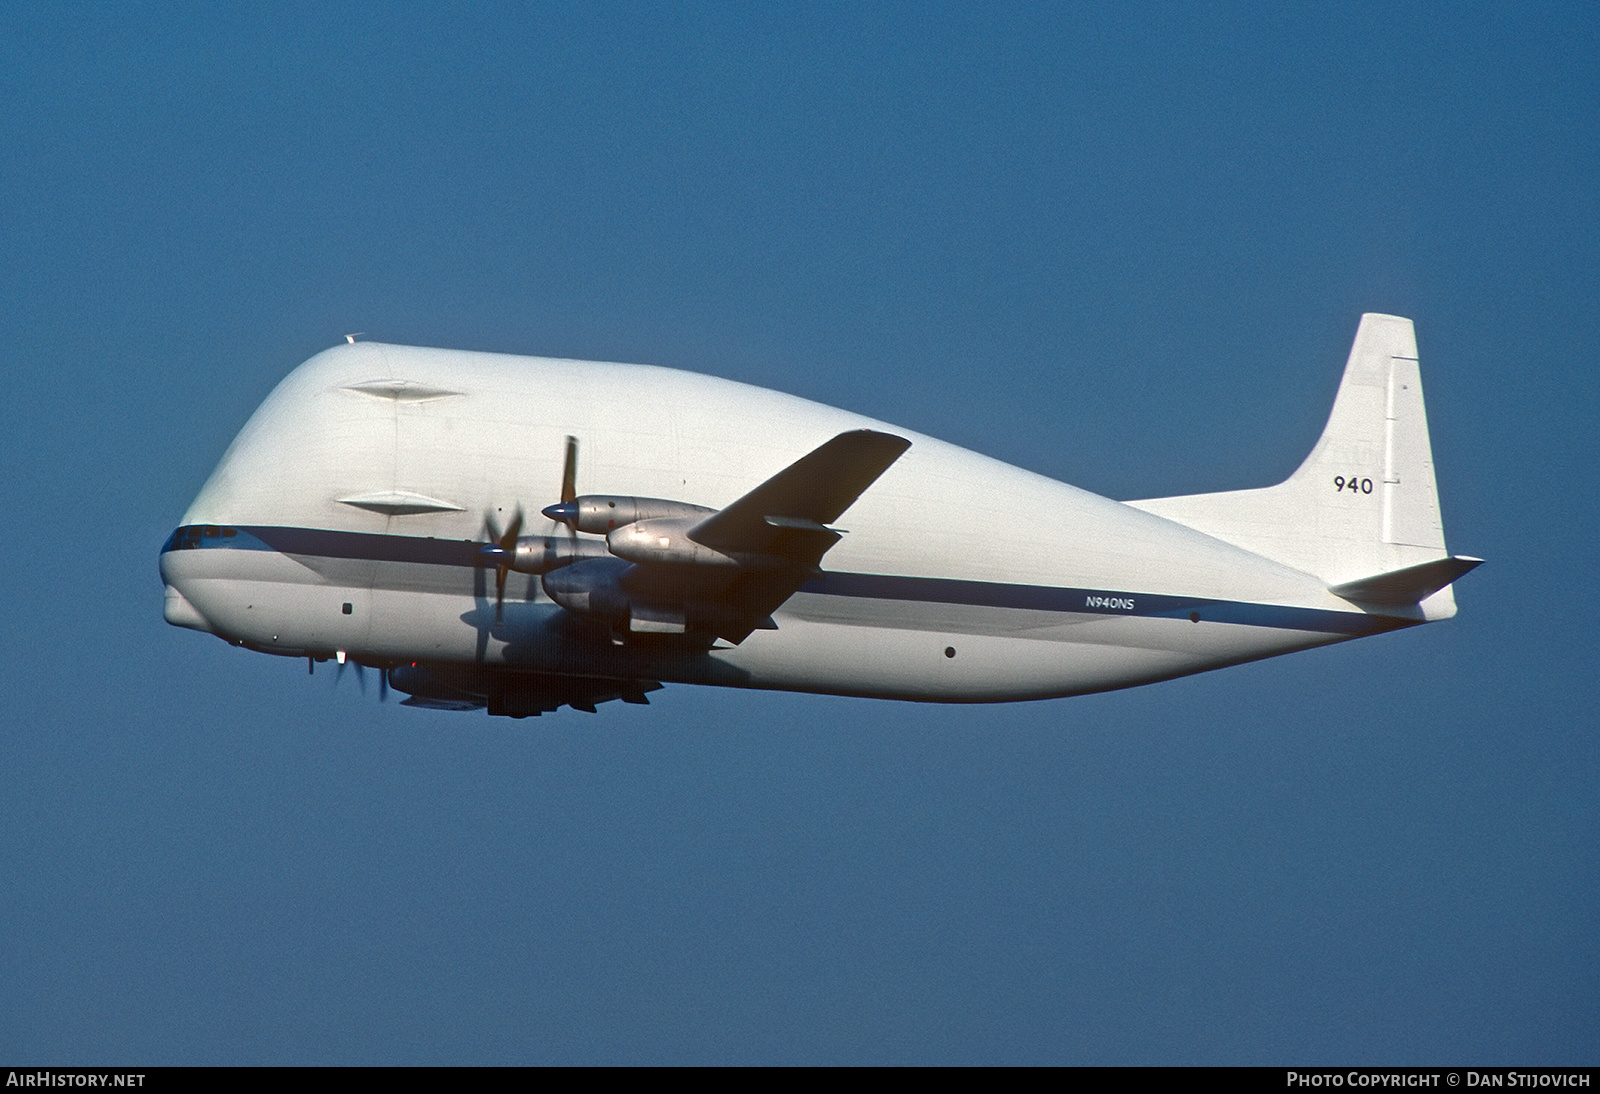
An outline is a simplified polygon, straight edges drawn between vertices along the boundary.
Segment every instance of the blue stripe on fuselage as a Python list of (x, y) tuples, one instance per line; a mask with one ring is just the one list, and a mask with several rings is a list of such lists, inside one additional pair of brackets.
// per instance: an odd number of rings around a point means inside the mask
[[(799, 592), (815, 595), (1065, 613), (1181, 619), (1354, 636), (1378, 633), (1415, 625), (1419, 620), (1355, 612), (1159, 594), (908, 576), (829, 572), (802, 585)], [(296, 556), (478, 568), (484, 565), (480, 542), (274, 526), (188, 526), (177, 529), (162, 551), (190, 549), (266, 550)]]
[(1192, 619), (1273, 628), (1356, 635), (1371, 634), (1412, 625), (1417, 621), (1362, 613), (1213, 599), (1077, 588), (1012, 584), (953, 579), (843, 573), (829, 573), (802, 586), (800, 592), (835, 596), (939, 603), (1066, 613)]
[(469, 541), (273, 526), (247, 526), (225, 527), (196, 525), (178, 528), (163, 547), (163, 552), (188, 549), (225, 549), (273, 551), (289, 555), (340, 559), (474, 567), (482, 564), (479, 552), (483, 544)]

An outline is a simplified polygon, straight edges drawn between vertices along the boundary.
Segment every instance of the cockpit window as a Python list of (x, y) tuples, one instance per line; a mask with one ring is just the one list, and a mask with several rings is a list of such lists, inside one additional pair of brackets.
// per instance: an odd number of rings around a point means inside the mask
[[(206, 525), (181, 526), (175, 530), (168, 544), (168, 549), (172, 550), (193, 549), (202, 547), (206, 540), (234, 538), (239, 534), (236, 528)], [(217, 547), (222, 544), (212, 544)]]

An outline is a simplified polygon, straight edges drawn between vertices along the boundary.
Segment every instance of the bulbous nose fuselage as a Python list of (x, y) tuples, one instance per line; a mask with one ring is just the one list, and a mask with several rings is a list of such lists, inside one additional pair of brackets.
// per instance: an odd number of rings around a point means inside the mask
[[(1454, 611), (1448, 591), (1393, 577), (1435, 565), (1444, 553), (1436, 519), (1377, 520), (1370, 506), (1410, 504), (1428, 518), (1432, 474), (1408, 321), (1366, 317), (1324, 439), (1294, 479), (1266, 490), (1120, 504), (929, 438), (790, 396), (678, 370), (353, 343), (323, 352), (288, 375), (245, 425), (160, 553), (167, 621), (263, 652), (421, 670), (402, 674), (429, 703), (466, 702), (453, 694), (423, 695), (431, 679), (495, 710), (534, 712), (558, 698), (575, 706), (667, 681), (938, 701), (1027, 700), (1126, 687), (1422, 622)], [(1390, 428), (1406, 434), (1392, 451), (1417, 454), (1405, 477), (1376, 467), (1364, 478), (1403, 481), (1412, 494), (1329, 494), (1317, 453), (1333, 453), (1347, 478)], [(1010, 523), (966, 519), (971, 512), (1011, 514)]]

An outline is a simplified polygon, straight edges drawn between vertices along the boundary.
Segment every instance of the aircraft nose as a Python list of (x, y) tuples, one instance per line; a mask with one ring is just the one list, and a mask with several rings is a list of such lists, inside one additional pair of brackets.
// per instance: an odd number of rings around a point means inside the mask
[(164, 543), (160, 552), (158, 567), (165, 589), (163, 616), (169, 624), (209, 633), (216, 633), (213, 627), (185, 595), (181, 590), (182, 579), (173, 561), (186, 546), (198, 547), (205, 530), (198, 526), (177, 528)]
[(170, 587), (172, 580), (168, 563), (169, 555), (180, 547), (185, 529), (179, 527), (163, 543), (158, 554), (158, 571), (164, 584)]
[(165, 589), (164, 617), (168, 624), (213, 634), (213, 629), (209, 623), (178, 589), (168, 584)]

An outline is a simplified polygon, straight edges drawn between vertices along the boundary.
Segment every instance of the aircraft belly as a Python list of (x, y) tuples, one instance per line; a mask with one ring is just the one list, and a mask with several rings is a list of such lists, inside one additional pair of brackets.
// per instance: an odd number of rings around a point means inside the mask
[(1191, 624), (1183, 620), (1126, 618), (1078, 619), (1056, 627), (1019, 630), (997, 620), (984, 630), (916, 630), (800, 619), (781, 614), (778, 631), (754, 635), (744, 645), (718, 655), (750, 674), (747, 686), (929, 701), (1004, 701), (1058, 697), (1134, 686), (1341, 640), (1346, 636), (1229, 624)]
[(1186, 620), (1132, 617), (1075, 617), (1069, 622), (1023, 631), (1017, 637), (1040, 642), (1065, 642), (1089, 646), (1109, 646), (1164, 651), (1207, 660), (1209, 668), (1300, 650), (1349, 638), (1344, 634), (1211, 622), (1192, 623)]
[[(341, 650), (372, 663), (427, 661), (497, 665), (566, 675), (627, 678), (935, 701), (998, 701), (1063, 696), (1130, 686), (1341, 640), (1348, 633), (1170, 617), (1121, 615), (940, 601), (909, 579), (921, 599), (798, 592), (775, 617), (778, 630), (757, 630), (738, 646), (699, 651), (667, 638), (615, 644), (606, 629), (577, 620), (544, 597), (535, 576), (512, 573), (503, 604), (495, 605), (492, 570), (464, 566), (291, 555), (268, 550), (169, 551), (162, 559), (163, 576), (222, 638), (272, 653), (325, 656)], [(851, 580), (882, 580), (862, 575), (831, 575), (816, 588), (852, 589)], [(987, 595), (1009, 604), (1027, 587), (1002, 586)], [(1061, 590), (1045, 590), (1058, 603), (1083, 603)], [(948, 595), (978, 596), (965, 586)]]
[(700, 651), (667, 641), (615, 644), (607, 632), (579, 623), (553, 604), (507, 601), (498, 613), (491, 599), (381, 589), (373, 597), (373, 627), (363, 655), (378, 661), (397, 659), (500, 665), (551, 674), (636, 679), (930, 701), (1000, 701), (1056, 697), (1132, 686), (1338, 640), (1342, 635), (1160, 619), (1088, 619), (1057, 628), (1022, 630), (998, 622), (986, 632), (892, 627), (882, 621), (852, 624), (779, 614), (777, 631), (757, 631), (739, 646)]
[(868, 628), (930, 632), (935, 634), (1012, 637), (1037, 642), (1126, 647), (1214, 657), (1218, 666), (1322, 644), (1342, 636), (1290, 630), (1181, 619), (1111, 616), (1101, 614), (1008, 608), (977, 605), (813, 595), (801, 593), (792, 598), (777, 616), (782, 631), (790, 620)]

